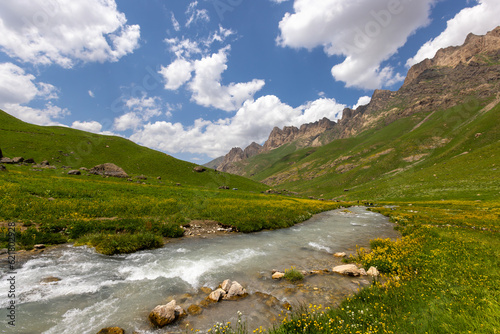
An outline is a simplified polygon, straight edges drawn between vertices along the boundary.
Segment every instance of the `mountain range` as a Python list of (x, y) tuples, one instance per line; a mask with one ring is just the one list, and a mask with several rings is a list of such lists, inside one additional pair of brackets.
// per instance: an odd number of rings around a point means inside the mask
[[(467, 131), (477, 126), (477, 132), (472, 133), (474, 140), (485, 139), (487, 135), (479, 130), (485, 122), (492, 121), (491, 125), (498, 124), (498, 104), (500, 100), (500, 26), (483, 36), (469, 34), (463, 45), (439, 50), (433, 59), (427, 59), (411, 67), (404, 83), (398, 91), (376, 90), (369, 104), (355, 109), (346, 108), (341, 119), (336, 123), (325, 118), (314, 123), (303, 125), (299, 128), (294, 127), (274, 128), (264, 145), (253, 143), (245, 149), (233, 148), (217, 165), (217, 170), (248, 177), (274, 187), (285, 186), (300, 190), (306, 190), (305, 181), (310, 185), (313, 180), (335, 185), (336, 191), (326, 190), (320, 191), (340, 195), (339, 189), (357, 187), (362, 183), (389, 174), (400, 174), (435, 158), (438, 151), (445, 149), (457, 149), (456, 140), (465, 139)], [(498, 145), (498, 130), (494, 127), (489, 129), (490, 141), (484, 144)], [(352, 143), (351, 149), (339, 151), (346, 143)], [(379, 172), (369, 177), (360, 177), (372, 174), (375, 164)], [(385, 138), (378, 138), (382, 133)], [(380, 170), (381, 164), (386, 166)]]

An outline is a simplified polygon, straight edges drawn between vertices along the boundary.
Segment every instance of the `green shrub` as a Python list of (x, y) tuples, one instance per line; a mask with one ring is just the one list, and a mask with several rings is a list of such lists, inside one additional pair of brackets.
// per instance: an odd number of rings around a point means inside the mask
[(284, 278), (289, 281), (292, 282), (294, 282), (302, 280), (304, 277), (304, 275), (294, 267), (291, 267), (291, 269), (286, 269)]

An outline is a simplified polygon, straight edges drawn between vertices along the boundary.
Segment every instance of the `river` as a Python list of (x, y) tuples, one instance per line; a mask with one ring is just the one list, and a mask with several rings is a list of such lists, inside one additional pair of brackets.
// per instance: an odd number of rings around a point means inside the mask
[[(205, 331), (217, 322), (236, 321), (239, 310), (250, 331), (260, 326), (269, 327), (283, 310), (283, 302), (295, 305), (306, 303), (334, 305), (360, 287), (370, 284), (370, 278), (351, 278), (333, 274), (307, 276), (300, 284), (271, 280), (272, 269), (284, 270), (293, 266), (300, 270), (330, 270), (342, 261), (331, 254), (342, 251), (355, 252), (356, 245), (367, 246), (372, 238), (395, 238), (399, 236), (387, 218), (357, 206), (347, 211), (338, 210), (321, 213), (307, 221), (287, 229), (246, 234), (234, 234), (211, 238), (178, 239), (159, 249), (111, 257), (98, 254), (91, 248), (67, 246), (48, 251), (24, 264), (16, 273), (16, 326), (14, 331), (7, 323), (6, 310), (7, 305), (6, 293), (9, 289), (6, 274), (6, 268), (2, 268), (0, 290), (2, 294), (0, 328), (1, 333), (46, 334), (96, 333), (103, 327), (120, 326), (130, 333), (153, 334), (185, 332), (186, 326)], [(176, 325), (162, 329), (151, 329), (147, 315), (156, 305), (165, 304), (173, 298), (186, 309), (192, 304), (199, 302), (208, 295), (200, 291), (201, 287), (215, 288), (226, 278), (237, 281), (246, 288), (251, 296), (237, 301), (225, 301), (204, 308), (200, 316), (189, 316)], [(59, 282), (42, 283), (43, 279), (51, 276), (61, 278)]]

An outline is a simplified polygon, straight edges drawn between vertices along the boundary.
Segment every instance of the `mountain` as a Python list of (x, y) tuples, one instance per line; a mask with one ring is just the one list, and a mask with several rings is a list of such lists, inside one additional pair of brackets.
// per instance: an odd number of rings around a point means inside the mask
[[(313, 131), (307, 141), (297, 135), (301, 132), (295, 127), (286, 127), (282, 130), (275, 128), (260, 153), (249, 158), (241, 156), (233, 160), (228, 156), (229, 167), (225, 170), (263, 182), (271, 186), (327, 196), (350, 197), (354, 193), (353, 189), (366, 189), (370, 185), (367, 197), (387, 196), (391, 193), (385, 187), (399, 180), (400, 184), (413, 180), (416, 174), (423, 177), (414, 182), (421, 185), (422, 180), (440, 174), (440, 167), (455, 178), (446, 180), (455, 190), (460, 188), (458, 184), (476, 177), (475, 181), (485, 182), (479, 189), (492, 189), (484, 177), (496, 173), (494, 155), (500, 153), (498, 146), (498, 127), (500, 95), (500, 27), (483, 36), (469, 35), (462, 46), (441, 49), (433, 59), (427, 59), (411, 68), (403, 85), (398, 91), (376, 90), (369, 104), (355, 109), (345, 109), (342, 118), (338, 123), (330, 122), (323, 130)], [(467, 170), (469, 175), (450, 167), (450, 161), (459, 163), (455, 166)], [(385, 189), (374, 195), (375, 189)]]
[(143, 175), (156, 180), (158, 176), (165, 184), (177, 184), (215, 188), (223, 186), (245, 190), (259, 191), (264, 190), (265, 186), (253, 181), (234, 175), (208, 170), (202, 173), (194, 171), (195, 164), (176, 159), (164, 153), (141, 146), (121, 137), (100, 135), (64, 127), (50, 126), (39, 126), (23, 122), (12, 116), (0, 110), (0, 150), (4, 156), (12, 158), (17, 157), (32, 158), (37, 162), (48, 160), (50, 164), (58, 167), (67, 166), (76, 169), (82, 167), (91, 168), (102, 163), (113, 163), (121, 167), (131, 176)]
[(270, 151), (292, 142), (296, 142), (297, 147), (319, 146), (327, 142), (321, 138), (322, 134), (333, 128), (336, 123), (324, 117), (323, 119), (313, 123), (304, 124), (299, 128), (292, 126), (286, 126), (282, 129), (275, 127), (272, 131), (267, 141), (262, 146), (254, 142), (243, 150), (238, 147), (234, 148), (225, 156), (223, 161), (217, 168), (217, 170), (235, 174), (239, 174), (239, 168), (234, 163), (243, 162), (252, 157), (261, 153)]

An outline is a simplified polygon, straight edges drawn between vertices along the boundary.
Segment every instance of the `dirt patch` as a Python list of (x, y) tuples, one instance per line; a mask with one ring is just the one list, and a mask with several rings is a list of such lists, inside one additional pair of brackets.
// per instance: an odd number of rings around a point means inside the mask
[(184, 232), (184, 237), (192, 238), (195, 237), (203, 237), (224, 235), (237, 232), (235, 228), (228, 226), (222, 224), (216, 221), (210, 220), (194, 220), (189, 223), (183, 226)]

